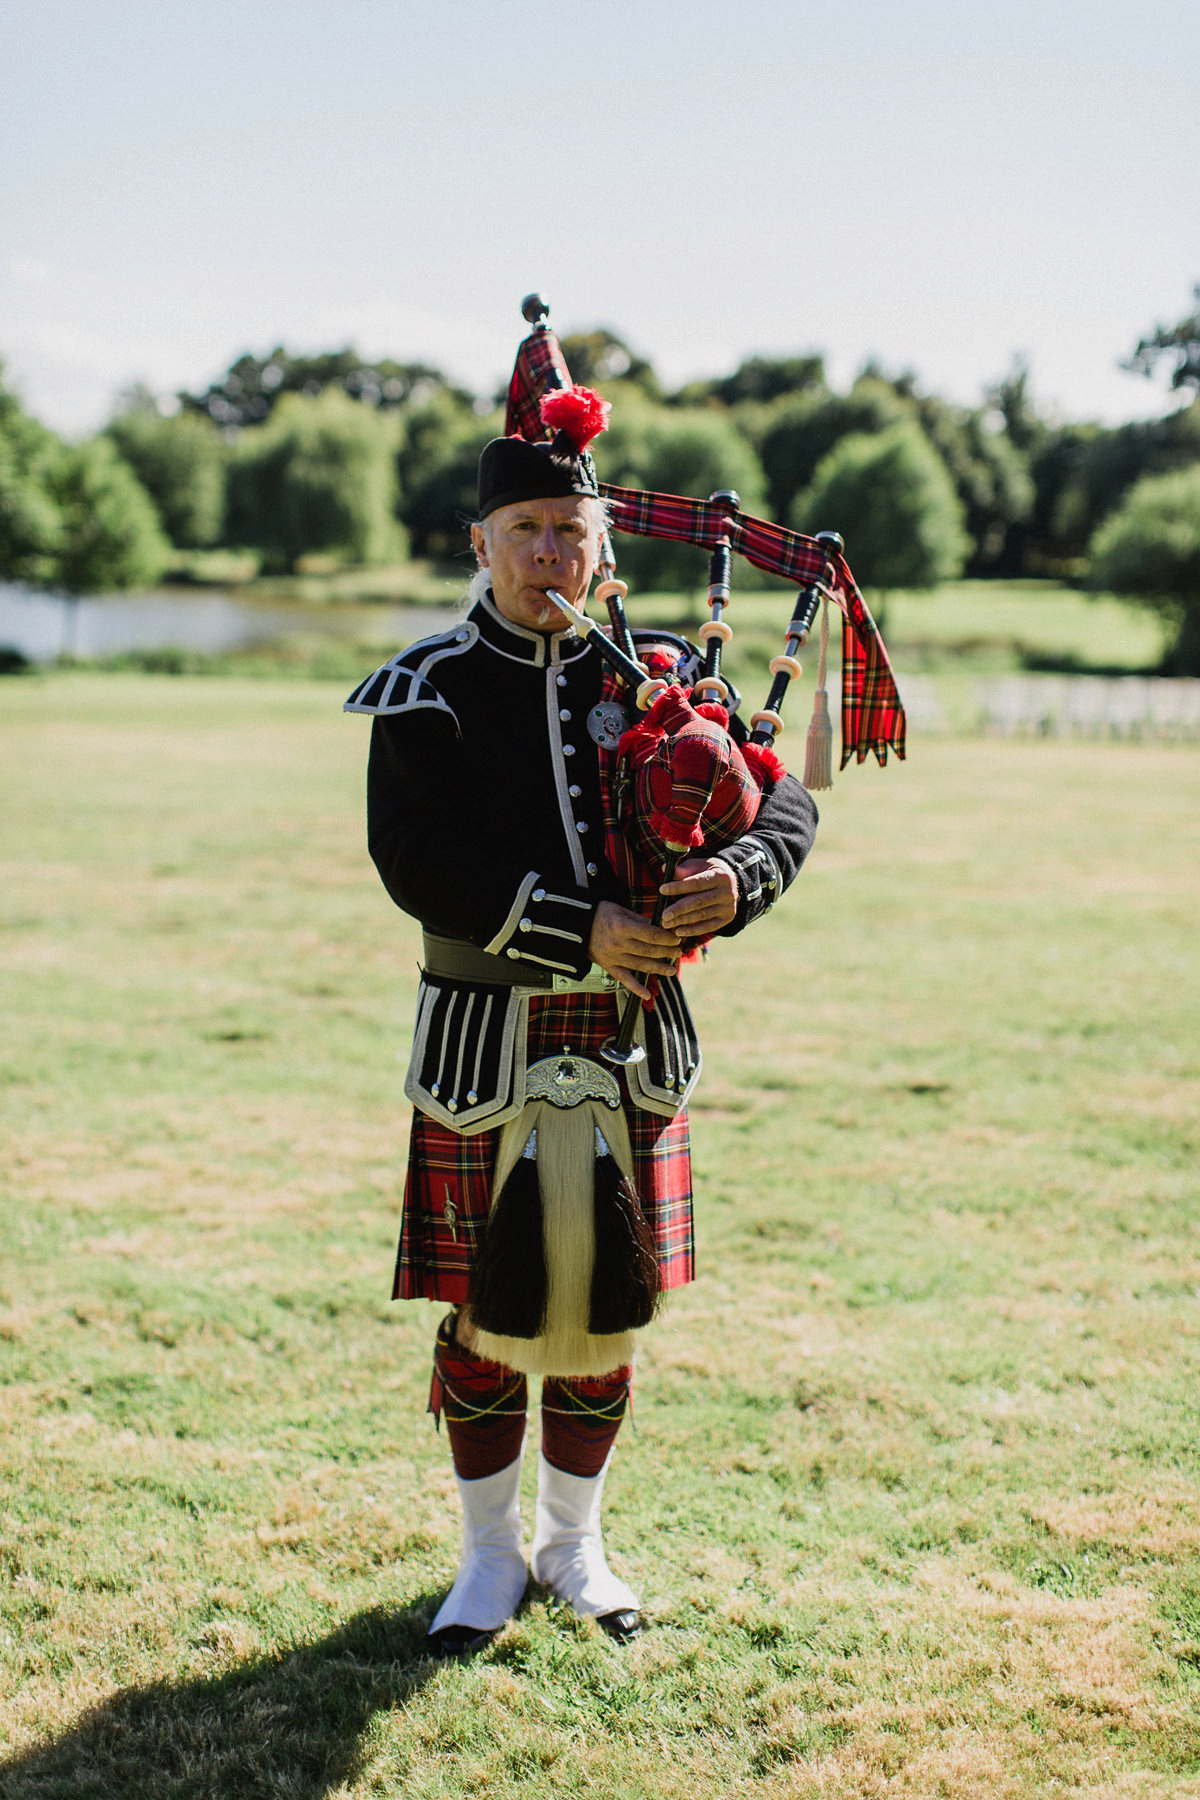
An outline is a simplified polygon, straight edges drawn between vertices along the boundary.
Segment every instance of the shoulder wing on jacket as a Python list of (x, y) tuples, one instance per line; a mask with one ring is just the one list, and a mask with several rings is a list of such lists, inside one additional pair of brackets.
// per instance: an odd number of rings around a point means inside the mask
[(344, 703), (343, 710), (375, 716), (394, 716), (421, 709), (445, 712), (457, 723), (456, 715), (437, 685), (438, 666), (448, 659), (460, 656), (472, 648), (479, 636), (478, 627), (468, 621), (412, 645), (395, 655), (359, 684)]

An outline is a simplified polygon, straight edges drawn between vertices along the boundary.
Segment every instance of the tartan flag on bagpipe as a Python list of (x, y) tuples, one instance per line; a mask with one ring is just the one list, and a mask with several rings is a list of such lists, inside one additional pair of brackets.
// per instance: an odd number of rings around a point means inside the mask
[(508, 436), (521, 435), (529, 441), (538, 441), (554, 436), (540, 416), (540, 401), (548, 389), (572, 386), (571, 378), (556, 336), (544, 327), (532, 332), (519, 347), (507, 397), (505, 432)]
[(888, 655), (877, 627), (843, 556), (829, 556), (824, 546), (799, 532), (703, 501), (600, 483), (600, 492), (609, 504), (612, 523), (618, 530), (690, 542), (710, 548), (723, 537), (754, 566), (805, 586), (815, 583), (843, 615), (842, 684), (842, 768), (854, 754), (860, 764), (872, 750), (882, 766), (890, 746), (901, 760), (905, 754), (905, 715)]
[[(890, 660), (877, 627), (845, 559), (800, 532), (701, 500), (646, 490), (624, 488), (601, 482), (598, 489), (608, 504), (613, 526), (620, 531), (692, 543), (710, 549), (722, 539), (754, 566), (802, 586), (816, 585), (842, 613), (841, 768), (854, 756), (860, 764), (871, 750), (883, 766), (890, 747), (901, 760), (905, 757), (906, 721)], [(506, 432), (535, 441), (551, 435), (540, 417), (539, 402), (548, 388), (571, 385), (571, 378), (555, 334), (540, 325), (520, 344), (508, 395)]]

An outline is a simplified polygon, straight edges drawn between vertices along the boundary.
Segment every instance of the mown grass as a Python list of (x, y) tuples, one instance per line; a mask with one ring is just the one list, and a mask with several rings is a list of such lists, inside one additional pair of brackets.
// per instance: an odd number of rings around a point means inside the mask
[(825, 799), (817, 852), (789, 899), (752, 935), (719, 948), (691, 983), (708, 1050), (695, 1121), (701, 1276), (647, 1336), (636, 1406), (610, 1481), (611, 1552), (644, 1593), (653, 1629), (620, 1652), (538, 1592), (483, 1659), (447, 1670), (421, 1660), (421, 1639), (457, 1554), (449, 1460), (423, 1409), (435, 1308), (387, 1303), (406, 1127), (400, 1084), (415, 985), (416, 935), (384, 898), (362, 850), (363, 731), (330, 685), (63, 674), (8, 684), (0, 695), (3, 1185), (0, 1795), (26, 1796), (579, 1796), (1200, 1794), (1197, 1365), (1200, 1355), (1198, 963), (1194, 924), (1200, 758), (1189, 748), (919, 739), (904, 767), (850, 769)]

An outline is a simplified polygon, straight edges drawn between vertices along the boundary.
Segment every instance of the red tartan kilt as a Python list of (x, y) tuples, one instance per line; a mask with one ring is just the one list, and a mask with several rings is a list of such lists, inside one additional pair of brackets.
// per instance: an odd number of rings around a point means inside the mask
[[(403, 1217), (392, 1298), (428, 1298), (455, 1304), (465, 1301), (472, 1258), (487, 1218), (491, 1200), (491, 1179), (501, 1132), (499, 1128), (464, 1138), (416, 1111), (413, 1119)], [(686, 1109), (672, 1119), (634, 1107), (625, 1095), (625, 1112), (630, 1131), (637, 1189), (655, 1242), (665, 1290), (683, 1285), (695, 1278), (689, 1133)], [(568, 1049), (578, 1054), (595, 1055), (617, 1028), (617, 1000), (612, 993), (534, 997), (530, 1003), (528, 1063)]]

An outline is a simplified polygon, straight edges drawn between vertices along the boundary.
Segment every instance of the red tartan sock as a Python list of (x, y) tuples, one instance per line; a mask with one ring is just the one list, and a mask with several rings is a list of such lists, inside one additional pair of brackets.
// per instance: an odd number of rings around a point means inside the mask
[(562, 1472), (583, 1477), (598, 1476), (612, 1447), (623, 1418), (629, 1398), (632, 1368), (628, 1365), (600, 1378), (544, 1378), (541, 1401), (542, 1449), (547, 1461)]
[(455, 1471), (462, 1480), (474, 1480), (489, 1476), (510, 1465), (520, 1453), (526, 1424), (527, 1385), (525, 1376), (467, 1350), (453, 1338), (453, 1314), (439, 1328), (435, 1344), (430, 1409), (439, 1421), (444, 1411)]

